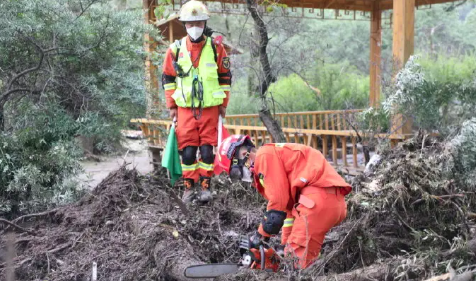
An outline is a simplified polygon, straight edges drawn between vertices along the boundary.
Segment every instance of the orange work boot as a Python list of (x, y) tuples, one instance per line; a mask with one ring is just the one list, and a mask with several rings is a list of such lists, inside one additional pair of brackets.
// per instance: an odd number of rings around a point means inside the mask
[(201, 189), (198, 196), (199, 201), (203, 202), (201, 203), (206, 203), (212, 200), (213, 199), (212, 195), (210, 191), (210, 186), (211, 178), (209, 177), (200, 177), (200, 185)]
[(182, 197), (182, 201), (186, 204), (187, 204), (191, 203), (195, 196), (194, 190), (193, 189), (194, 185), (194, 181), (195, 180), (186, 178), (183, 180), (185, 189)]

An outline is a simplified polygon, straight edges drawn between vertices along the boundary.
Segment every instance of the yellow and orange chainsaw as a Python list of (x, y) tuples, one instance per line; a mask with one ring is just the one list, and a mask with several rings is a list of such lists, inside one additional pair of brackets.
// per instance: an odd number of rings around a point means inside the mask
[(238, 271), (240, 267), (245, 267), (272, 272), (277, 272), (279, 267), (279, 262), (280, 258), (274, 249), (267, 247), (263, 244), (253, 247), (251, 246), (250, 239), (245, 238), (240, 241), (240, 250), (241, 258), (240, 263), (236, 264), (230, 263), (220, 263), (196, 265), (187, 267), (184, 272), (184, 276), (188, 278), (214, 278), (226, 274), (234, 273)]

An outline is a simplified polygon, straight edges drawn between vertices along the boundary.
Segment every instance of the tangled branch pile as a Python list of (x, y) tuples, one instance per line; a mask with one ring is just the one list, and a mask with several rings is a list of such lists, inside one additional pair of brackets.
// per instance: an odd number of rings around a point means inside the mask
[[(476, 263), (476, 240), (473, 240), (475, 226), (473, 208), (476, 201), (474, 185), (465, 180), (461, 172), (461, 149), (468, 142), (456, 146), (454, 142), (445, 144), (423, 135), (418, 136), (385, 153), (381, 160), (370, 174), (362, 174), (354, 179), (353, 186), (357, 192), (348, 200), (349, 214), (345, 223), (334, 229), (335, 242), (327, 244), (324, 250), (325, 255), (307, 272), (312, 275), (347, 272), (356, 269), (381, 264), (376, 271), (370, 271), (374, 278), (381, 280), (400, 280), (419, 279), (447, 272), (449, 267), (458, 268)], [(361, 280), (371, 277), (364, 274)]]
[[(89, 280), (93, 261), (98, 265), (98, 280), (176, 280), (182, 276), (184, 268), (192, 264), (207, 262), (238, 262), (239, 257), (237, 243), (240, 234), (252, 231), (259, 222), (263, 201), (251, 190), (234, 184), (231, 189), (223, 189), (224, 179), (217, 178), (217, 186), (221, 185), (218, 196), (212, 205), (199, 206), (192, 204), (186, 217), (177, 205), (177, 197), (161, 178), (141, 178), (135, 170), (129, 170), (124, 167), (111, 174), (90, 194), (81, 199), (78, 203), (49, 211), (33, 217), (18, 218), (14, 223), (27, 225), (31, 231), (17, 234), (13, 242), (17, 252), (14, 261), (16, 280)], [(6, 276), (8, 260), (2, 260), (0, 254), (0, 276)], [(0, 245), (0, 249), (5, 253), (8, 246), (7, 241), (3, 240)], [(248, 205), (243, 206), (244, 200)]]
[[(253, 232), (258, 225), (265, 206), (264, 202), (256, 192), (221, 177), (213, 179), (218, 193), (212, 204), (183, 206), (177, 196), (179, 189), (167, 187), (166, 176), (142, 177), (135, 171), (123, 167), (110, 175), (91, 193), (82, 198), (79, 202), (42, 213), (18, 218), (9, 224), (6, 231), (15, 231), (15, 237), (0, 240), (0, 278), (13, 275), (9, 270), (13, 265), (16, 280), (90, 280), (92, 262), (98, 263), (98, 280), (184, 280), (183, 269), (192, 264), (224, 262), (239, 262), (238, 243), (240, 236)], [(475, 150), (474, 130), (463, 130), (452, 142), (442, 143), (431, 137), (420, 135), (383, 154), (382, 159), (372, 172), (356, 177), (353, 182), (355, 192), (348, 199), (349, 218), (327, 236), (321, 258), (308, 269), (291, 272), (289, 268), (280, 273), (266, 273), (253, 270), (244, 270), (232, 276), (224, 276), (218, 280), (332, 280), (336, 277), (340, 280), (419, 280), (444, 273), (453, 268), (470, 275), (476, 264), (475, 215), (472, 209), (476, 201), (474, 176), (476, 169), (475, 158), (465, 156)]]

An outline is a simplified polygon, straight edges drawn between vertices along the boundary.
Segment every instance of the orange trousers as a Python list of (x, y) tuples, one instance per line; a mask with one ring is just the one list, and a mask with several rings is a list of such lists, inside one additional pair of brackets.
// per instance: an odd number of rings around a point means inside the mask
[(285, 250), (285, 254), (297, 258), (296, 268), (306, 268), (314, 262), (319, 257), (321, 248), (326, 234), (331, 228), (341, 223), (347, 215), (347, 206), (344, 197), (340, 191), (340, 188), (327, 188), (305, 187), (301, 193), (299, 202), (293, 210), (291, 216), (295, 218), (292, 226), (283, 227), (282, 234), (282, 244), (286, 244)]
[[(217, 132), (219, 113), (219, 106), (213, 106), (215, 107), (204, 108), (202, 112), (201, 117), (197, 120), (195, 119), (191, 108), (178, 107), (176, 133), (179, 151), (188, 146), (193, 146), (198, 147), (204, 145), (208, 145), (217, 146), (218, 136), (218, 130)], [(192, 179), (197, 183), (199, 176), (210, 177), (213, 175), (213, 163), (205, 163), (199, 160), (190, 166), (186, 166), (182, 165), (183, 177)]]

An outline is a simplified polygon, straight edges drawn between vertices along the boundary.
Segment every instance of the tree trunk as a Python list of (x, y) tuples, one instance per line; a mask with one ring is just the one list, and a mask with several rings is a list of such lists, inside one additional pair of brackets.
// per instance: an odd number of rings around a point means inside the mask
[(272, 116), (269, 109), (261, 109), (259, 113), (260, 118), (265, 126), (267, 128), (273, 139), (273, 142), (278, 143), (282, 143), (286, 142), (286, 139), (282, 130), (279, 124)]
[(266, 98), (266, 94), (270, 84), (277, 80), (273, 74), (267, 53), (267, 47), (269, 40), (266, 26), (258, 10), (258, 6), (256, 0), (247, 0), (247, 6), (255, 24), (255, 30), (257, 30), (258, 44), (257, 48), (262, 71), (262, 79), (261, 79), (259, 92), (262, 103), (262, 108), (259, 114), (261, 120), (268, 130), (272, 137), (274, 142), (285, 142), (286, 140), (280, 126), (271, 114), (270, 110), (269, 110)]

